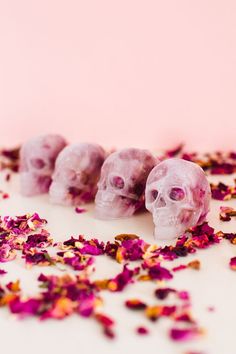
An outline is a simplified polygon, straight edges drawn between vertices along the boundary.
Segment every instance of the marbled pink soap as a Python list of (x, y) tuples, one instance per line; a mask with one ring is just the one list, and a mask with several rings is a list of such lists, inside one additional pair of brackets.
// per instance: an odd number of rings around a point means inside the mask
[(149, 151), (133, 148), (128, 148), (113, 153), (106, 159), (102, 168), (101, 175), (98, 185), (98, 191), (95, 200), (95, 213), (98, 218), (107, 219), (127, 217), (132, 215), (144, 205), (144, 195), (146, 180), (151, 170), (157, 162), (156, 160)]
[(64, 205), (78, 205), (93, 200), (97, 190), (97, 183), (100, 176), (101, 167), (105, 158), (105, 152), (102, 147), (96, 144), (86, 143), (80, 143), (67, 146), (58, 156), (55, 167), (55, 171), (53, 175), (53, 179), (49, 193), (51, 202)]
[(58, 135), (48, 134), (50, 135), (40, 136), (32, 139), (24, 143), (20, 151), (20, 175), (21, 193), (26, 196), (31, 196), (46, 193), (48, 192), (51, 181), (51, 177), (54, 170), (55, 161), (60, 151), (66, 146), (66, 142), (64, 138)]
[(152, 213), (155, 226), (155, 230), (154, 234), (156, 239), (173, 239), (181, 235), (187, 229), (203, 222), (209, 210), (209, 206), (211, 194), (209, 183), (203, 170), (195, 163), (176, 158), (171, 158), (159, 163), (151, 172), (147, 180), (145, 195), (146, 197), (146, 208)]

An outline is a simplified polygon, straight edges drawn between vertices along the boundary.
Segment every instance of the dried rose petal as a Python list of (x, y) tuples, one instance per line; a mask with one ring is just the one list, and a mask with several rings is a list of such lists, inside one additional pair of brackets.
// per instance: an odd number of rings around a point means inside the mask
[(25, 253), (25, 254), (21, 257), (25, 259), (27, 265), (32, 266), (32, 265), (47, 266), (51, 265), (55, 262), (54, 261), (46, 250), (38, 251), (35, 249), (31, 249), (30, 252)]
[(222, 206), (220, 208), (220, 220), (225, 221), (230, 221), (231, 219), (231, 217), (236, 216), (236, 210), (230, 207), (226, 207)]
[(10, 311), (15, 314), (28, 315), (37, 315), (39, 311), (39, 309), (41, 305), (41, 301), (37, 299), (32, 298), (27, 300), (21, 300), (19, 296), (18, 296), (14, 298), (9, 304)]
[(179, 291), (177, 292), (179, 299), (186, 301), (188, 301), (190, 298), (190, 296), (188, 292), (186, 291)]
[(113, 292), (120, 291), (121, 291), (129, 284), (133, 282), (133, 277), (137, 274), (139, 273), (139, 268), (137, 267), (133, 270), (130, 269), (126, 266), (128, 265), (124, 265), (122, 272), (115, 276), (114, 278), (109, 280), (108, 285), (108, 289)]
[(149, 334), (149, 330), (145, 327), (141, 326), (136, 328), (136, 332), (141, 335), (145, 335)]
[(12, 292), (15, 293), (19, 292), (21, 290), (20, 285), (20, 281), (18, 280), (14, 282), (9, 282), (6, 286), (7, 289)]
[(234, 257), (230, 259), (230, 264), (229, 262), (230, 267), (232, 270), (236, 270), (236, 257)]
[(205, 170), (209, 171), (213, 175), (217, 174), (221, 175), (225, 175), (234, 173), (236, 170), (235, 152), (230, 152), (226, 153), (222, 152), (216, 152), (211, 154), (207, 153), (202, 155), (195, 153), (183, 153), (181, 156), (182, 158), (196, 163), (200, 166)]
[(86, 209), (78, 207), (76, 207), (75, 210), (76, 213), (80, 214), (86, 212)]
[(201, 333), (198, 328), (194, 327), (185, 329), (172, 328), (170, 331), (170, 338), (175, 341), (183, 341), (190, 340), (196, 337)]
[(84, 255), (79, 252), (74, 251), (70, 250), (72, 251), (60, 252), (58, 252), (57, 255), (58, 256), (56, 260), (61, 263), (64, 264), (71, 266), (74, 270), (83, 270), (85, 269), (94, 263), (94, 258), (89, 256)]
[(160, 288), (155, 290), (155, 295), (158, 299), (163, 300), (167, 298), (170, 293), (175, 293), (176, 291), (175, 289), (169, 288)]
[(163, 267), (159, 265), (161, 264), (156, 264), (148, 269), (148, 273), (151, 278), (151, 279), (156, 280), (167, 280), (173, 278), (173, 276), (168, 269), (167, 269)]
[(212, 184), (211, 185), (212, 198), (217, 200), (226, 201), (224, 200), (229, 200), (231, 199), (233, 194), (235, 194), (235, 186), (234, 188), (226, 185), (223, 183), (221, 182), (216, 185)]
[(129, 309), (138, 310), (142, 310), (146, 308), (147, 306), (146, 304), (138, 299), (130, 299), (125, 302), (125, 306), (129, 308)]
[(182, 270), (186, 269), (187, 267), (187, 265), (181, 265), (177, 266), (173, 268), (172, 267), (172, 271), (176, 272)]

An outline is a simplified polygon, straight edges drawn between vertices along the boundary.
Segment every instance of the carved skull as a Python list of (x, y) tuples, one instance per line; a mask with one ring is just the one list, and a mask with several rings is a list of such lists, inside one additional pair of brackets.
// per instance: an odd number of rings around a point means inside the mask
[(98, 185), (98, 191), (95, 200), (95, 213), (98, 218), (107, 219), (126, 217), (133, 215), (135, 211), (144, 206), (144, 195), (146, 180), (151, 170), (156, 163), (155, 158), (146, 150), (132, 148), (128, 148), (113, 153), (106, 159), (103, 166), (102, 165), (101, 176)]
[(73, 144), (68, 146), (60, 152), (56, 161), (55, 170), (53, 176), (53, 180), (49, 192), (51, 202), (64, 205), (77, 205), (92, 200), (97, 192), (97, 183), (100, 176), (101, 167), (105, 158), (105, 152), (102, 147), (96, 144), (81, 143), (79, 144)]
[(66, 146), (66, 142), (64, 138), (58, 135), (50, 135), (40, 136), (30, 140), (23, 144), (20, 153), (20, 175), (21, 191), (23, 195), (30, 196), (44, 193), (48, 192), (51, 181), (51, 177), (53, 172), (56, 158), (60, 151)]
[(145, 192), (146, 204), (146, 208), (152, 213), (155, 226), (155, 230), (154, 235), (156, 239), (173, 239), (181, 235), (187, 229), (203, 222), (209, 210), (210, 196), (211, 196), (210, 187), (203, 170), (197, 164), (177, 158), (172, 158), (159, 163), (151, 172), (148, 178)]

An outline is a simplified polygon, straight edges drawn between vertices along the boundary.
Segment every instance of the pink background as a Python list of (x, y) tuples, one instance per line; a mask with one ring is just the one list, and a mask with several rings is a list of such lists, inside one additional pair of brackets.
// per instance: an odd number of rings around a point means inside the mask
[(0, 0), (0, 120), (1, 126), (0, 145), (13, 145), (39, 133), (54, 132), (62, 133), (72, 141), (96, 141), (106, 146), (137, 146), (155, 148), (174, 146), (178, 141), (186, 141), (190, 149), (236, 148), (236, 0), (223, 0), (164, 0), (160, 1), (116, 0), (42, 0), (38, 1), (26, 0)]

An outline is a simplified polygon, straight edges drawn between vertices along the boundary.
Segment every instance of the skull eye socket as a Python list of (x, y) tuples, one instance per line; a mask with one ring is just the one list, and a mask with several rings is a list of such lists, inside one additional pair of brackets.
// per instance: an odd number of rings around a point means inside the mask
[(99, 181), (98, 184), (98, 188), (101, 190), (106, 190), (107, 186), (107, 185), (105, 181)]
[(152, 190), (151, 190), (149, 194), (149, 198), (150, 202), (153, 202), (157, 199), (158, 195), (158, 191), (154, 189)]
[(169, 193), (169, 198), (174, 201), (182, 201), (185, 197), (185, 193), (183, 189), (179, 187), (172, 187)]
[(30, 161), (31, 164), (33, 168), (40, 170), (40, 169), (44, 168), (46, 164), (45, 163), (42, 159), (38, 158), (32, 158)]
[(119, 176), (112, 176), (110, 180), (110, 183), (112, 187), (119, 189), (123, 189), (125, 184), (123, 178)]
[(75, 171), (71, 169), (70, 169), (66, 171), (65, 176), (65, 177), (67, 180), (72, 182), (75, 181), (77, 176)]

